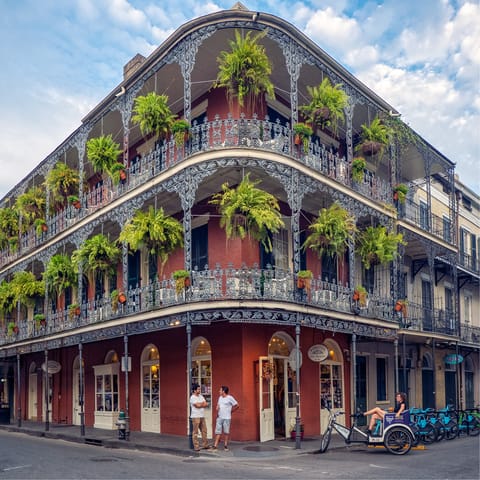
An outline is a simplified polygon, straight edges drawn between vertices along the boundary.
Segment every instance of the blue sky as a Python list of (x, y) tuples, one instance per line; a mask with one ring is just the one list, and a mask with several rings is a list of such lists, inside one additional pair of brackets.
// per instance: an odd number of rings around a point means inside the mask
[[(147, 56), (183, 23), (197, 16), (232, 7), (235, 0), (169, 2), (158, 0), (0, 0), (0, 174), (0, 199), (79, 126), (84, 115), (121, 82), (124, 64), (137, 53)], [(476, 192), (480, 192), (480, 7), (479, 0), (391, 0), (379, 1), (323, 0), (300, 1), (284, 0), (242, 1), (249, 10), (268, 12), (288, 20), (309, 36), (329, 54), (402, 113), (402, 119), (454, 162), (461, 181)]]

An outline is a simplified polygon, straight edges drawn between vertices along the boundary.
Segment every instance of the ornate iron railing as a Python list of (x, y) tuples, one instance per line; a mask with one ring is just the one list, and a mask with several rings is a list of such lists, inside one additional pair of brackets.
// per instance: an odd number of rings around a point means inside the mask
[(161, 143), (157, 143), (151, 151), (131, 162), (127, 170), (127, 179), (115, 185), (108, 179), (104, 179), (104, 184), (88, 191), (81, 200), (81, 209), (69, 205), (54, 215), (47, 218), (47, 231), (38, 233), (34, 227), (21, 236), (19, 248), (15, 251), (8, 249), (0, 252), (0, 268), (31, 251), (89, 215), (151, 179), (194, 154), (220, 149), (226, 149), (234, 147), (264, 150), (292, 157), (301, 163), (326, 176), (380, 203), (392, 203), (392, 189), (390, 185), (371, 172), (366, 171), (362, 182), (352, 182), (351, 168), (346, 159), (321, 143), (315, 136), (307, 142), (306, 147), (294, 145), (292, 131), (288, 124), (282, 126), (279, 121), (260, 120), (256, 118), (248, 119), (243, 116), (237, 120), (229, 116), (222, 120), (218, 115), (211, 121), (206, 120), (202, 123), (196, 123), (192, 126), (189, 140), (183, 145), (177, 146), (173, 137)]
[[(125, 292), (126, 302), (113, 301), (109, 295), (82, 304), (78, 313), (68, 309), (47, 312), (45, 327), (31, 320), (23, 319), (18, 323), (19, 330), (16, 335), (7, 335), (6, 331), (0, 332), (0, 344), (6, 344), (75, 329), (84, 326), (122, 318), (134, 314), (140, 314), (174, 305), (188, 305), (195, 302), (236, 301), (259, 301), (268, 309), (268, 302), (285, 302), (312, 306), (326, 310), (356, 315), (362, 317), (397, 323), (391, 299), (369, 294), (369, 300), (363, 307), (353, 300), (353, 289), (348, 286), (316, 278), (311, 279), (311, 283), (304, 288), (298, 288), (296, 276), (290, 272), (272, 268), (262, 269), (243, 266), (239, 268), (229, 267), (225, 269), (218, 268), (192, 271), (189, 285), (185, 288), (178, 288), (173, 277), (155, 281), (144, 286), (132, 288)], [(215, 303), (208, 303), (207, 308), (215, 308)]]

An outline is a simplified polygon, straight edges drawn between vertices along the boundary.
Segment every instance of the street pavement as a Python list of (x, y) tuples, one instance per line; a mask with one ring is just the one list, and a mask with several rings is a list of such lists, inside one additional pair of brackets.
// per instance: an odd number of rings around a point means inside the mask
[[(90, 427), (85, 427), (83, 433), (80, 426), (57, 424), (49, 424), (47, 431), (44, 423), (40, 422), (22, 421), (21, 427), (15, 424), (0, 425), (1, 430), (18, 432), (41, 437), (94, 445), (101, 447), (138, 450), (165, 453), (187, 457), (210, 456), (220, 456), (225, 459), (243, 457), (269, 457), (295, 455), (314, 453), (320, 448), (321, 437), (305, 437), (300, 443), (300, 449), (296, 448), (296, 441), (289, 439), (278, 439), (266, 442), (253, 441), (243, 442), (229, 441), (229, 451), (224, 451), (222, 442), (217, 451), (203, 450), (196, 452), (189, 447), (190, 439), (186, 436), (182, 436), (131, 431), (128, 440), (119, 439), (118, 430), (107, 430)], [(344, 448), (346, 443), (337, 435), (333, 434), (329, 449)]]

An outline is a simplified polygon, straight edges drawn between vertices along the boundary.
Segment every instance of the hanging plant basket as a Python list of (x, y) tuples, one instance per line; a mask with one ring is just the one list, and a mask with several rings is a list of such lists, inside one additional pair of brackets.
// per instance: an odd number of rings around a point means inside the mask
[(118, 295), (118, 301), (121, 305), (122, 304), (126, 303), (127, 299), (125, 293), (121, 292)]
[(367, 141), (362, 144), (362, 148), (361, 149), (363, 154), (367, 156), (371, 156), (375, 155), (379, 153), (383, 145), (379, 143), (374, 141)]

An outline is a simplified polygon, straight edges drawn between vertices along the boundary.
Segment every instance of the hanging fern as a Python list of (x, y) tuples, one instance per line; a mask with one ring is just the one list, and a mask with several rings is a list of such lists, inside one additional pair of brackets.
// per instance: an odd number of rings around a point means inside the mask
[(303, 246), (304, 249), (309, 248), (316, 252), (319, 257), (325, 254), (330, 256), (343, 255), (346, 250), (356, 231), (355, 218), (348, 211), (344, 209), (337, 203), (333, 203), (330, 207), (321, 209), (319, 215), (309, 227), (310, 232)]
[(222, 192), (213, 195), (209, 203), (216, 205), (221, 216), (220, 226), (225, 229), (227, 239), (250, 237), (262, 243), (267, 252), (272, 251), (272, 246), (269, 233), (277, 233), (284, 225), (280, 212), (278, 200), (271, 194), (255, 187), (262, 181), (251, 181), (248, 173), (236, 188), (230, 188), (228, 183), (222, 184)]
[(115, 273), (117, 264), (121, 253), (120, 249), (115, 242), (111, 242), (104, 234), (98, 234), (88, 239), (87, 239), (81, 247), (73, 252), (72, 257), (72, 261), (77, 268), (81, 266), (84, 273), (89, 275), (92, 280), (97, 273), (110, 274)]
[(46, 267), (44, 274), (44, 278), (47, 290), (50, 294), (56, 294), (57, 298), (69, 287), (76, 285), (77, 281), (77, 275), (74, 266), (70, 257), (63, 254), (57, 254), (52, 256)]
[(112, 175), (112, 168), (117, 162), (117, 160), (122, 151), (119, 144), (113, 140), (112, 135), (104, 136), (103, 134), (102, 136), (89, 139), (87, 142), (87, 157), (91, 164), (95, 172), (106, 173), (110, 176)]
[(44, 297), (45, 293), (45, 282), (42, 280), (38, 280), (32, 272), (28, 271), (19, 271), (15, 273), (11, 282), (11, 286), (14, 293), (14, 303), (20, 302), (23, 305), (28, 307), (34, 305), (36, 297)]
[(155, 210), (153, 206), (150, 206), (148, 212), (137, 211), (134, 216), (123, 228), (119, 237), (119, 241), (127, 243), (131, 249), (135, 251), (145, 247), (150, 254), (156, 254), (160, 258), (162, 269), (167, 261), (171, 253), (177, 249), (183, 247), (183, 226), (179, 221), (172, 217), (166, 216), (162, 208)]
[(398, 255), (398, 245), (406, 245), (401, 233), (397, 234), (391, 233), (387, 231), (386, 227), (382, 226), (373, 227), (371, 226), (363, 230), (358, 237), (358, 243), (357, 250), (362, 260), (363, 265), (366, 269), (370, 269), (372, 265), (389, 263), (395, 259)]
[(155, 136), (161, 139), (165, 138), (169, 133), (176, 116), (172, 113), (168, 103), (168, 95), (159, 95), (154, 92), (151, 92), (146, 95), (135, 98), (132, 119), (133, 124), (138, 125), (143, 136), (148, 137)]
[(253, 109), (260, 98), (266, 94), (274, 99), (274, 86), (270, 79), (272, 71), (272, 65), (265, 51), (264, 47), (257, 42), (266, 35), (266, 30), (253, 36), (250, 30), (244, 36), (240, 31), (235, 30), (235, 39), (229, 41), (230, 51), (222, 51), (217, 59), (219, 70), (214, 87), (226, 87), (228, 103), (232, 104), (233, 99), (237, 99), (239, 105), (244, 106), (248, 109)]

